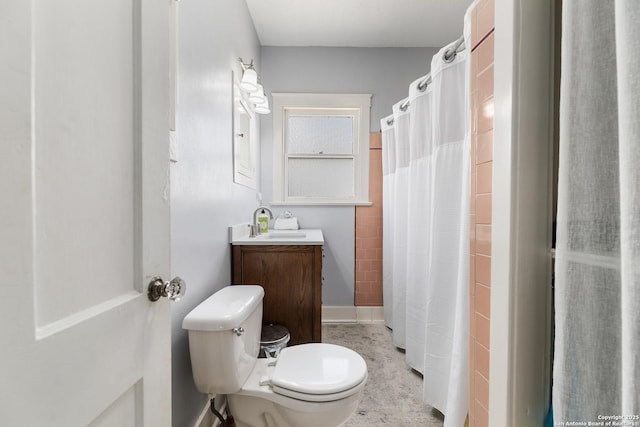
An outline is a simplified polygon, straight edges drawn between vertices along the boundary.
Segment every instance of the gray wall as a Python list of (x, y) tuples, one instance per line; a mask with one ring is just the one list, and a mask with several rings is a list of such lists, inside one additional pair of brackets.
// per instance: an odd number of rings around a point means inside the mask
[[(261, 75), (268, 92), (305, 92), (368, 93), (372, 94), (371, 122), (370, 131), (380, 131), (380, 119), (390, 114), (392, 105), (408, 95), (408, 86), (415, 79), (429, 72), (431, 59), (439, 48), (345, 48), (319, 47), (273, 47), (263, 46), (262, 51)], [(272, 125), (265, 119), (262, 124), (264, 130)]]
[[(262, 59), (260, 70), (263, 83), (268, 92), (363, 93), (372, 94), (371, 120), (370, 127), (372, 131), (380, 130), (380, 119), (390, 114), (392, 105), (408, 95), (408, 87), (411, 82), (429, 71), (432, 56), (437, 52), (438, 48), (335, 48), (313, 47), (262, 47), (261, 53)], [(355, 272), (354, 246), (355, 238), (355, 208), (351, 206), (302, 207), (298, 206), (273, 206), (274, 215), (287, 210), (292, 211), (299, 219), (303, 228), (322, 228), (325, 238), (323, 305), (338, 306), (354, 306)], [(270, 115), (261, 120), (261, 144), (262, 150), (261, 167), (262, 199), (267, 203), (273, 199), (273, 144), (272, 135), (273, 123)]]
[(179, 87), (177, 124), (178, 162), (171, 165), (171, 227), (172, 273), (186, 280), (188, 288), (185, 297), (172, 305), (172, 383), (173, 425), (177, 427), (191, 427), (206, 403), (206, 396), (198, 392), (193, 383), (189, 356), (187, 335), (181, 326), (183, 317), (195, 306), (217, 290), (230, 283), (230, 248), (228, 244), (227, 225), (249, 222), (256, 203), (256, 191), (233, 183), (232, 164), (232, 72), (241, 73), (238, 56), (249, 62), (252, 57), (260, 69), (260, 56), (259, 43), (244, 1), (232, 0), (190, 0), (179, 3)]

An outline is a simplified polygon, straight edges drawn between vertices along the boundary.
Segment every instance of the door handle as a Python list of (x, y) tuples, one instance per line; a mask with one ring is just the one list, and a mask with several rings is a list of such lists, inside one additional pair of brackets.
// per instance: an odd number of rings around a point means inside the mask
[(156, 276), (149, 282), (147, 294), (150, 301), (155, 302), (162, 297), (166, 297), (173, 301), (179, 301), (186, 292), (186, 282), (178, 276), (174, 277), (171, 281), (165, 282), (160, 276)]

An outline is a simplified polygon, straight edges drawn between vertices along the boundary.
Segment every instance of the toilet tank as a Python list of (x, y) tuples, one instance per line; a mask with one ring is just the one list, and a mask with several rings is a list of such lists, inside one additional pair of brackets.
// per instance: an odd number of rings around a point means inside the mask
[(183, 329), (188, 330), (189, 346), (193, 377), (197, 388), (200, 392), (208, 394), (228, 394), (238, 392), (250, 374), (256, 362), (260, 347), (264, 290), (259, 285), (236, 285), (223, 288), (195, 307), (183, 320)]

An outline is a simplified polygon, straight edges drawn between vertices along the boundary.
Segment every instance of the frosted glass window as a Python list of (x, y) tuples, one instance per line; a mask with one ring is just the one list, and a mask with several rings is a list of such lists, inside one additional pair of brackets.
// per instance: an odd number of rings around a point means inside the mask
[(371, 101), (371, 94), (351, 94), (273, 93), (273, 203), (345, 205), (354, 204), (368, 204), (369, 160), (369, 116)]
[(349, 199), (355, 197), (354, 178), (354, 160), (350, 158), (343, 159), (331, 158), (289, 158), (288, 163), (288, 193), (289, 197), (322, 198)]
[(354, 116), (325, 116), (289, 115), (287, 120), (286, 137), (287, 153), (303, 154), (352, 154), (354, 143)]

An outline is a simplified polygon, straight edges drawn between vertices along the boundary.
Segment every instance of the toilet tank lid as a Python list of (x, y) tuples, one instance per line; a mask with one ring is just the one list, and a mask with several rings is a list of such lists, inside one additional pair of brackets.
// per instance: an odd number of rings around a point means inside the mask
[(258, 285), (236, 285), (223, 288), (209, 297), (193, 309), (183, 320), (182, 328), (188, 330), (217, 331), (230, 330), (240, 325), (262, 302), (264, 294), (263, 288)]

